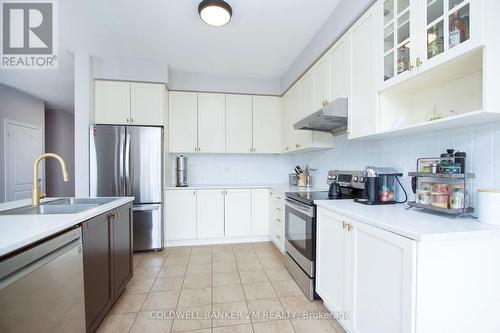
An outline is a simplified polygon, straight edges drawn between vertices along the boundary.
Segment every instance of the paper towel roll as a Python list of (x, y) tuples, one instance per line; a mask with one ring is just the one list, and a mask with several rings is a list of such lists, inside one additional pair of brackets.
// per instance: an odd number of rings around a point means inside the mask
[(478, 189), (478, 220), (483, 223), (493, 224), (500, 225), (500, 190), (488, 189)]

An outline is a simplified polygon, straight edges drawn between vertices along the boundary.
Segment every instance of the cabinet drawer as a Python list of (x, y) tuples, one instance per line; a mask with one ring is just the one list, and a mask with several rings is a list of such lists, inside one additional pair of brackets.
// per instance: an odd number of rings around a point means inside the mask
[(279, 204), (283, 204), (284, 206), (284, 193), (278, 192), (271, 190), (270, 192), (270, 196), (273, 200), (275, 202)]

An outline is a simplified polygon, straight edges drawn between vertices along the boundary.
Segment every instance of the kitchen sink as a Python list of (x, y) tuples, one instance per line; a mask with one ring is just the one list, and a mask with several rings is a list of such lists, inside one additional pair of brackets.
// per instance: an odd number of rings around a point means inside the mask
[(43, 203), (39, 206), (26, 206), (12, 209), (0, 212), (0, 215), (37, 215), (60, 214), (76, 214), (99, 206), (100, 205), (108, 203), (114, 200), (114, 198), (63, 198)]
[(43, 203), (43, 205), (100, 205), (108, 203), (116, 199), (114, 198), (61, 198), (63, 199), (59, 199), (52, 201)]
[(26, 206), (14, 209), (4, 211), (0, 212), (0, 215), (35, 215), (58, 214), (74, 214), (78, 213), (94, 208), (98, 206), (97, 204), (77, 205), (65, 205), (47, 204), (43, 204), (37, 207), (33, 206)]

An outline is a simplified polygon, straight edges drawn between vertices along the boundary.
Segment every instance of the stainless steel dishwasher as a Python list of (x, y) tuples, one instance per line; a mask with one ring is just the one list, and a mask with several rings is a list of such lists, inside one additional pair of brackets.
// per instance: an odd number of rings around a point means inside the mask
[(85, 311), (81, 228), (75, 228), (6, 258), (0, 261), (0, 333), (32, 332), (85, 332)]

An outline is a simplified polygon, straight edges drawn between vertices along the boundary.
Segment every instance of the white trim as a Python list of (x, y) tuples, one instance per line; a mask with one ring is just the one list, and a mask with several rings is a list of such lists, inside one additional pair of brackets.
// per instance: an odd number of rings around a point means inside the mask
[(181, 240), (166, 240), (165, 245), (167, 247), (185, 246), (202, 245), (212, 245), (221, 244), (238, 243), (261, 242), (271, 241), (270, 236), (257, 236), (253, 237), (243, 237), (223, 238), (203, 239)]

